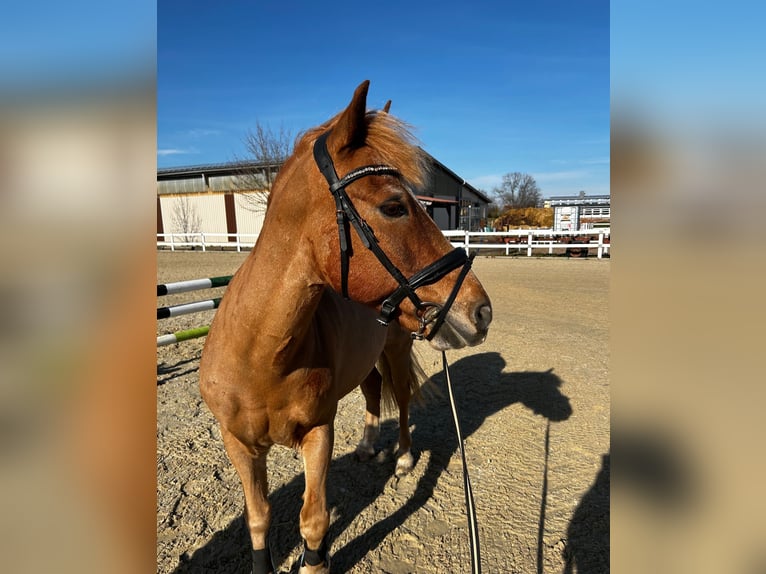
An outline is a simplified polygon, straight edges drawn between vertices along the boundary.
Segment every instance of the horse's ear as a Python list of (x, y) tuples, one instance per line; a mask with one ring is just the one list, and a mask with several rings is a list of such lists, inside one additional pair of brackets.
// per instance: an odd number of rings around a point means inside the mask
[(367, 127), (365, 118), (366, 110), (366, 101), (370, 80), (365, 80), (356, 89), (349, 105), (341, 114), (328, 139), (328, 147), (331, 152), (336, 152), (345, 147), (353, 148), (360, 147), (364, 144), (367, 133)]
[(384, 114), (385, 113), (389, 113), (392, 101), (390, 100), (388, 100), (385, 105), (383, 109)]

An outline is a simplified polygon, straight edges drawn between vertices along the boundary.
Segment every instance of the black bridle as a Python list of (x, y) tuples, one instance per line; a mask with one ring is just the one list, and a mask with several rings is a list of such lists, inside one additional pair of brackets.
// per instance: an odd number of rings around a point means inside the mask
[[(415, 306), (420, 325), (418, 332), (413, 334), (414, 338), (431, 340), (443, 323), (472, 264), (473, 255), (468, 256), (462, 248), (456, 248), (407, 279), (392, 262), (380, 246), (373, 230), (359, 214), (346, 192), (346, 186), (363, 177), (377, 175), (388, 175), (401, 178), (400, 172), (391, 166), (381, 165), (370, 165), (356, 168), (339, 179), (326, 145), (330, 129), (318, 137), (313, 148), (314, 159), (326, 179), (335, 201), (339, 236), (341, 260), (341, 281), (342, 295), (348, 300), (348, 283), (349, 261), (351, 253), (349, 223), (353, 226), (364, 246), (371, 251), (399, 285), (383, 302), (378, 322), (385, 326), (389, 324), (403, 300), (407, 297)], [(443, 304), (422, 301), (415, 292), (418, 288), (436, 283), (452, 271), (461, 267), (461, 271), (449, 296)], [(426, 328), (432, 324), (431, 330), (425, 335)]]

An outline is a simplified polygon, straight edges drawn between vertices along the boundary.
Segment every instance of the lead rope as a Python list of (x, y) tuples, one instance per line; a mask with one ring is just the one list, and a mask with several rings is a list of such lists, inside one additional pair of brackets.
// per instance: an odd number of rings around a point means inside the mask
[(472, 574), (480, 574), (481, 568), (478, 529), (474, 503), (465, 453), (463, 440), (460, 428), (458, 416), (452, 388), (448, 365), (446, 357), (446, 353), (442, 350), (443, 367), (445, 372), (448, 391), (458, 442), (459, 450), (462, 458), (464, 490), (466, 502), (468, 523), (470, 539), (471, 571)]

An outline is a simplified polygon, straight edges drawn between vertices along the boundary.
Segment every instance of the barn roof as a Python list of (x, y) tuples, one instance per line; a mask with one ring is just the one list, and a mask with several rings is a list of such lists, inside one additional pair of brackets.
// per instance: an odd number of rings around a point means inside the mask
[[(237, 175), (250, 170), (255, 171), (267, 168), (279, 168), (282, 163), (247, 161), (236, 161), (232, 162), (160, 168), (157, 171), (157, 180), (166, 180), (181, 177), (193, 177), (203, 175), (223, 175), (230, 174)], [(442, 171), (449, 177), (477, 196), (481, 200), (490, 204), (492, 200), (483, 193), (431, 155), (421, 149), (435, 169)]]
[(435, 167), (443, 171), (452, 178), (460, 183), (483, 201), (490, 204), (492, 201), (487, 195), (473, 186), (464, 179), (459, 176), (453, 171), (438, 160), (423, 150), (423, 151)]
[(204, 174), (238, 174), (245, 170), (257, 170), (270, 167), (275, 168), (280, 167), (282, 163), (267, 162), (243, 161), (236, 161), (223, 163), (194, 165), (174, 167), (160, 168), (156, 171), (158, 179), (167, 179), (178, 176), (192, 176)]

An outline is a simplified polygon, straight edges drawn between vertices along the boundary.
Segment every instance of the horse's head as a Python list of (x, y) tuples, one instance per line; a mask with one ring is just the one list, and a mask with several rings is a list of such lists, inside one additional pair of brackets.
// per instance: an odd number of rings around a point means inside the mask
[(356, 90), (349, 106), (334, 118), (303, 136), (275, 185), (274, 193), (286, 193), (287, 179), (302, 178), (301, 198), (293, 196), (290, 202), (301, 201), (306, 218), (304, 239), (311, 244), (314, 263), (323, 281), (351, 299), (381, 311), (381, 322), (396, 320), (407, 330), (426, 336), (434, 347), (441, 349), (480, 344), (485, 338), (492, 315), (489, 297), (470, 269), (471, 259), (453, 248), (415, 197), (414, 190), (422, 187), (426, 178), (425, 155), (414, 143), (405, 125), (385, 111), (366, 112), (366, 99), (369, 82), (365, 81)]

